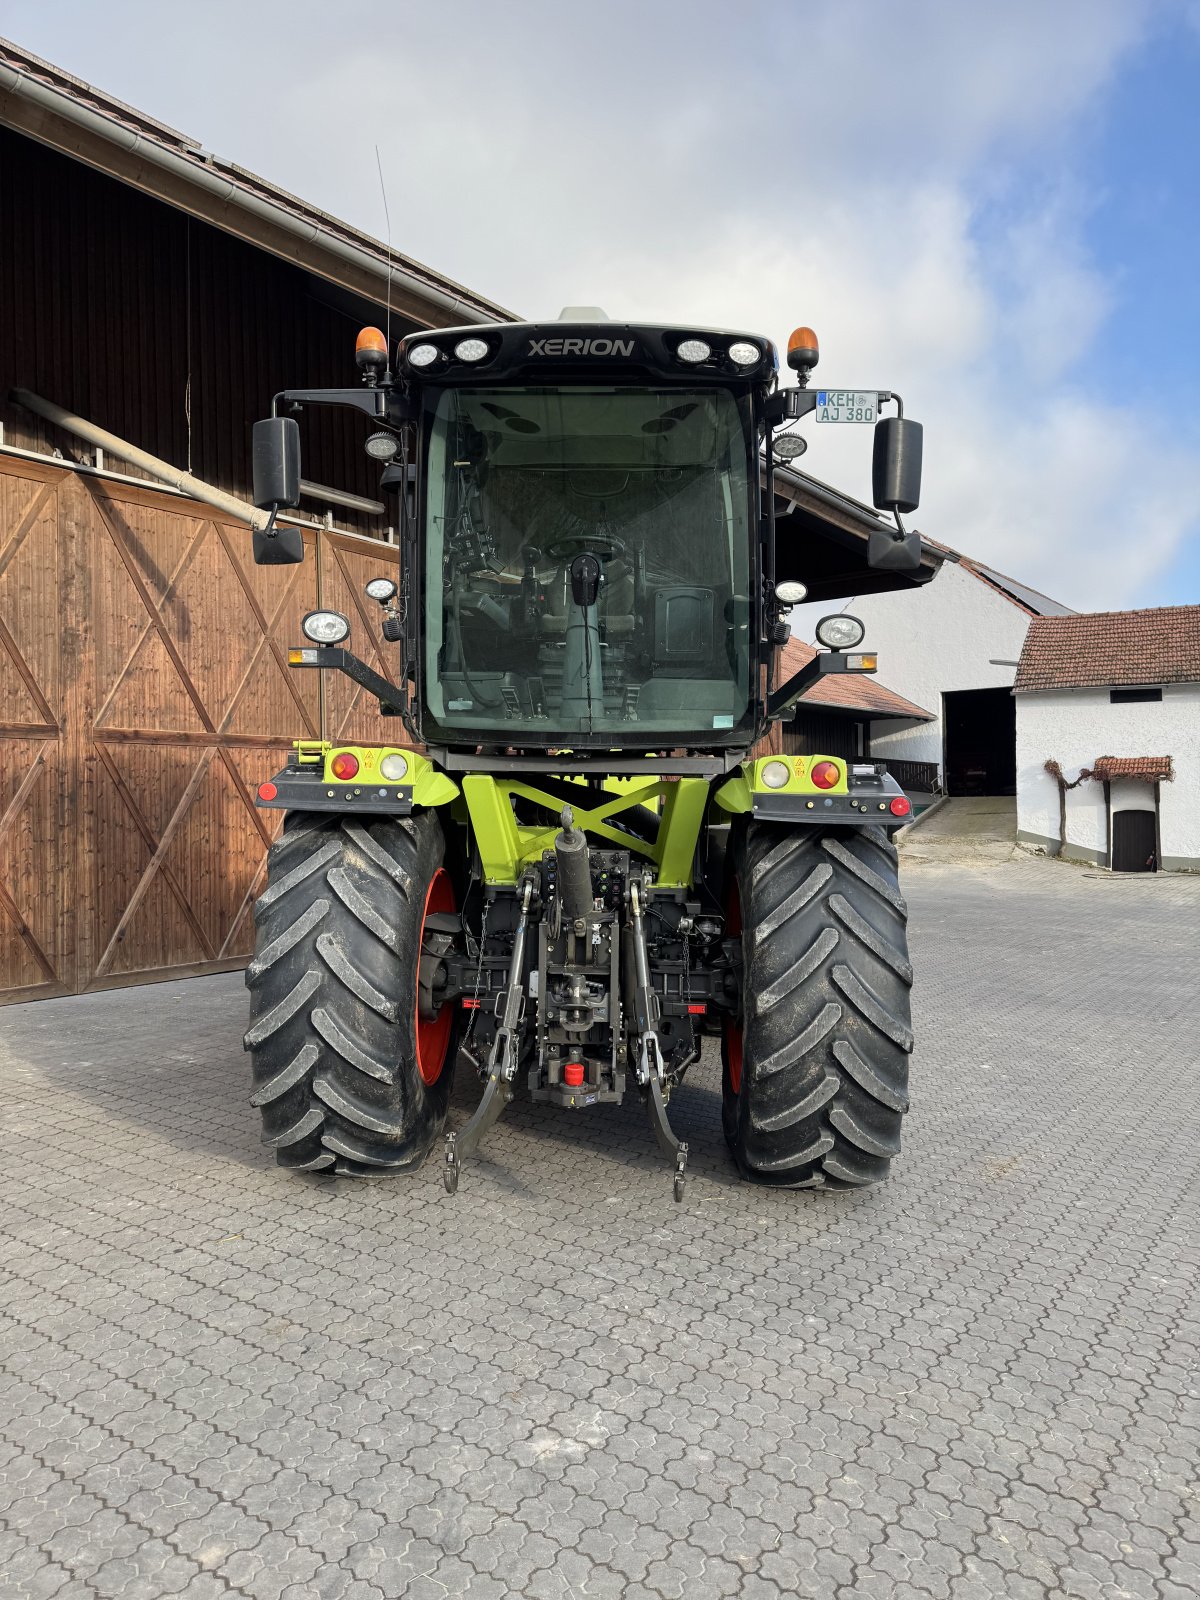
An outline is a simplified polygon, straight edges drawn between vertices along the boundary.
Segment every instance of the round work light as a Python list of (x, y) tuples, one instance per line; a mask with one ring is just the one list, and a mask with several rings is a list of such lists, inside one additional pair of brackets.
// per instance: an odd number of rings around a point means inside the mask
[(776, 459), (784, 462), (793, 460), (804, 454), (808, 447), (807, 440), (800, 434), (786, 434), (775, 438), (772, 445), (773, 453)]
[(365, 586), (365, 592), (367, 596), (381, 604), (386, 604), (397, 593), (397, 584), (389, 578), (382, 577), (370, 580)]
[(680, 359), (693, 364), (708, 360), (712, 353), (711, 347), (705, 340), (694, 338), (682, 340), (677, 349), (676, 354)]
[(822, 618), (817, 624), (815, 632), (818, 642), (832, 650), (845, 650), (853, 648), (860, 643), (865, 633), (865, 625), (856, 617), (846, 614), (834, 614)]
[(320, 610), (306, 614), (301, 625), (304, 636), (314, 643), (321, 645), (330, 645), (339, 643), (348, 637), (350, 630), (349, 620), (342, 614), (329, 610)]
[(366, 454), (372, 459), (383, 462), (390, 461), (395, 455), (399, 448), (399, 441), (392, 433), (380, 431), (370, 434), (365, 442), (364, 447)]
[(407, 352), (407, 359), (410, 365), (419, 368), (428, 367), (438, 359), (440, 353), (437, 347), (428, 343), (420, 343), (410, 348)]
[(751, 366), (757, 363), (760, 358), (761, 353), (758, 347), (746, 341), (739, 341), (730, 345), (727, 353), (730, 359), (739, 366)]
[(484, 359), (488, 353), (488, 347), (486, 342), (477, 338), (466, 338), (458, 342), (454, 348), (454, 355), (460, 360), (467, 362), (475, 362)]
[(801, 603), (806, 597), (808, 592), (806, 585), (797, 580), (786, 580), (776, 584), (775, 589), (776, 599), (783, 604), (792, 605)]

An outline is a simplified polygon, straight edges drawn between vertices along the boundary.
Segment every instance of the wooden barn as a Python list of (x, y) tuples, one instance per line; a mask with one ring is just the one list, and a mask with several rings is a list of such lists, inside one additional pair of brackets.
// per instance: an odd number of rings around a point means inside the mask
[[(0, 43), (0, 1000), (22, 999), (242, 966), (253, 943), (250, 910), (274, 817), (256, 811), (250, 797), (296, 736), (370, 734), (375, 723), (348, 680), (286, 671), (285, 653), (304, 611), (325, 603), (364, 617), (358, 645), (369, 652), (379, 627), (363, 610), (362, 583), (397, 560), (358, 418), (325, 412), (304, 442), (307, 500), (300, 513), (310, 554), (302, 567), (256, 569), (247, 525), (148, 481), (9, 399), (12, 388), (27, 390), (242, 498), (249, 496), (249, 428), (283, 385), (352, 383), (355, 332), (385, 317), (387, 249), (8, 43)], [(506, 312), (400, 255), (393, 256), (392, 331), (506, 317)]]

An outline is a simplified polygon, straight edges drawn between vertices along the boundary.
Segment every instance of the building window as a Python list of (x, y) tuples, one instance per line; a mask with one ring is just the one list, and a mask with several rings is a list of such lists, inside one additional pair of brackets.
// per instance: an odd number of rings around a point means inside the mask
[(1162, 690), (1160, 686), (1149, 688), (1116, 688), (1110, 689), (1110, 704), (1120, 704), (1146, 702), (1162, 702)]

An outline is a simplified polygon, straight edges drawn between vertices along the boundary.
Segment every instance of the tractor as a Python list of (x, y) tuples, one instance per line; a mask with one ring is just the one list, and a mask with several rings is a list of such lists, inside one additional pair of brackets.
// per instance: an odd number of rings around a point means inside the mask
[[(879, 762), (762, 751), (762, 741), (819, 677), (876, 670), (853, 615), (826, 616), (816, 629), (822, 648), (804, 668), (777, 683), (791, 606), (847, 593), (846, 571), (814, 576), (803, 540), (776, 540), (774, 480), (804, 448), (801, 420), (872, 422), (874, 506), (895, 520), (873, 519), (863, 589), (927, 582), (937, 565), (901, 517), (919, 503), (922, 433), (894, 392), (811, 388), (819, 348), (810, 328), (795, 330), (786, 353), (797, 383), (781, 389), (776, 346), (756, 334), (609, 321), (597, 308), (568, 308), (555, 323), (476, 325), (406, 334), (396, 345), (370, 327), (357, 340), (358, 383), (341, 390), (283, 390), (252, 434), (257, 562), (276, 565), (303, 559), (300, 531), (277, 520), (300, 501), (299, 408), (332, 404), (360, 411), (372, 430), (364, 442), (398, 504), (399, 571), (367, 583), (396, 665), (390, 681), (349, 649), (350, 622), (330, 609), (308, 613), (292, 667), (345, 673), (380, 702), (380, 741), (367, 747), (298, 740), (284, 770), (258, 788), (258, 804), (286, 812), (256, 907), (248, 1048), (265, 1143), (287, 1169), (359, 1175), (418, 1169), (440, 1138), (447, 1191), (522, 1084), (531, 1098), (577, 1114), (639, 1094), (681, 1200), (689, 1151), (670, 1125), (669, 1103), (710, 1034), (721, 1038), (724, 1138), (747, 1180), (790, 1189), (845, 1190), (881, 1181), (899, 1149), (911, 1042), (906, 914), (891, 834), (910, 819), (910, 802)], [(444, 1133), (453, 1072), (465, 1060), (483, 1083), (478, 1108), (462, 1128)]]

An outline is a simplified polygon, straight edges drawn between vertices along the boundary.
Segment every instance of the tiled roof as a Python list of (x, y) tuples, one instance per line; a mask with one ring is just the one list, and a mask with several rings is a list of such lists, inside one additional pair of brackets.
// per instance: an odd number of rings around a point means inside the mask
[[(898, 717), (928, 721), (935, 720), (932, 714), (888, 689), (871, 675), (860, 673), (846, 673), (827, 676), (818, 680), (800, 697), (796, 707), (818, 709), (825, 707), (861, 713), (865, 716)], [(793, 637), (783, 647), (779, 678), (780, 684), (812, 660), (818, 652), (812, 647)]]
[(1128, 757), (1103, 756), (1096, 758), (1091, 769), (1091, 776), (1101, 780), (1110, 780), (1116, 778), (1138, 779), (1143, 781), (1172, 780), (1173, 774), (1171, 756)]
[(1013, 686), (1017, 691), (1082, 687), (1155, 685), (1178, 682), (1200, 682), (1200, 604), (1131, 611), (1033, 618), (1029, 626)]

